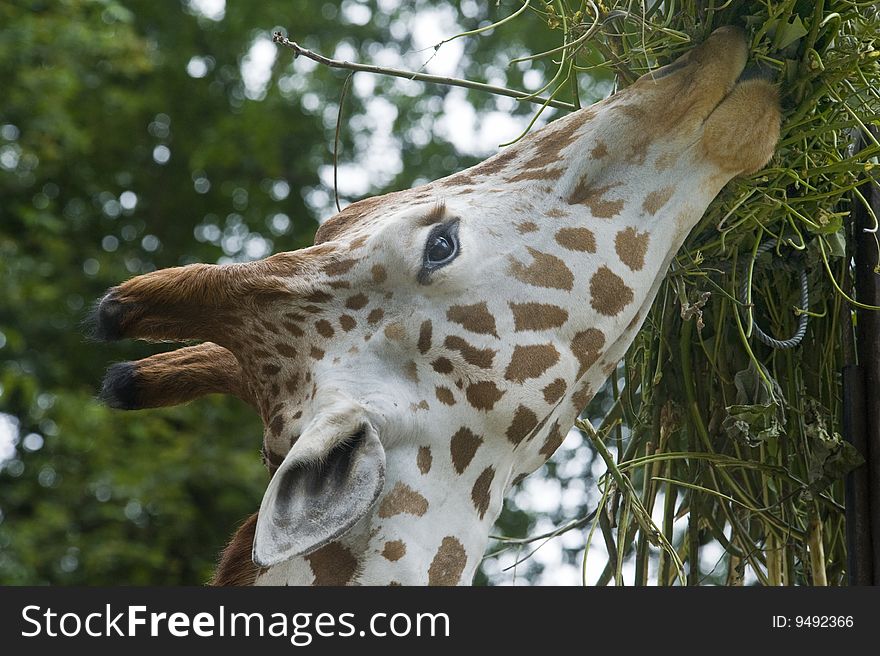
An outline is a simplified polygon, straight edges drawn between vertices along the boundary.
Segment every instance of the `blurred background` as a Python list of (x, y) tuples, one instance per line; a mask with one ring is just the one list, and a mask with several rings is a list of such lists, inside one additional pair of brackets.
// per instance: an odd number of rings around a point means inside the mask
[[(136, 274), (187, 263), (244, 261), (310, 245), (319, 222), (334, 214), (333, 150), (344, 72), (321, 67), (271, 43), (275, 29), (327, 56), (461, 77), (527, 90), (540, 89), (554, 74), (550, 60), (508, 66), (509, 60), (559, 45), (545, 18), (534, 14), (480, 35), (433, 46), (446, 38), (505, 17), (522, 5), (518, 2), (355, 0), (342, 1), (106, 0), (14, 1), (0, 3), (0, 482), (0, 584), (202, 584), (209, 579), (218, 552), (240, 522), (258, 507), (268, 477), (260, 462), (261, 424), (251, 409), (233, 398), (208, 398), (183, 407), (126, 413), (105, 408), (94, 400), (104, 370), (111, 362), (139, 358), (170, 347), (135, 343), (97, 345), (84, 338), (81, 323), (91, 304), (109, 287)], [(533, 118), (535, 106), (473, 92), (360, 73), (354, 77), (339, 130), (338, 190), (341, 204), (449, 175), (497, 152), (499, 144), (516, 138)], [(604, 472), (578, 431), (573, 431), (553, 459), (512, 493), (494, 534), (519, 538), (544, 534), (588, 515), (599, 499), (593, 474)], [(556, 538), (521, 544), (493, 543), (476, 579), (477, 584), (580, 584), (586, 530), (583, 523)], [(587, 105), (612, 91), (609, 72), (579, 76), (581, 102)], [(589, 580), (595, 581), (606, 562), (598, 539), (588, 562)], [(702, 569), (710, 579), (722, 551), (704, 549)], [(598, 418), (610, 397), (603, 391), (590, 408)], [(540, 126), (555, 116), (550, 109), (537, 118)]]

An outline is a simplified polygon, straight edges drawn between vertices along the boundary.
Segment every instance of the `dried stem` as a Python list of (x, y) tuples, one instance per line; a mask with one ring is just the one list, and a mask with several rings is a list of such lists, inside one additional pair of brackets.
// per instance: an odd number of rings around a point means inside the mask
[(280, 32), (276, 32), (273, 37), (273, 42), (288, 48), (294, 52), (294, 57), (303, 56), (329, 67), (359, 72), (364, 72), (402, 78), (412, 80), (466, 88), (525, 101), (540, 105), (549, 106), (569, 111), (573, 111), (577, 109), (574, 104), (545, 97), (535, 97), (528, 92), (452, 77), (433, 75), (398, 69), (331, 59), (307, 49), (288, 39)]

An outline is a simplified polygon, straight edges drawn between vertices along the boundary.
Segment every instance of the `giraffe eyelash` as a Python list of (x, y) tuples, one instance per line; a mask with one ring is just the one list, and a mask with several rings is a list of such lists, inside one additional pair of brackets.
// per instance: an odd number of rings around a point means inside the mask
[(424, 225), (429, 225), (441, 222), (444, 218), (446, 214), (446, 208), (445, 201), (437, 201), (426, 216), (424, 220), (425, 221)]

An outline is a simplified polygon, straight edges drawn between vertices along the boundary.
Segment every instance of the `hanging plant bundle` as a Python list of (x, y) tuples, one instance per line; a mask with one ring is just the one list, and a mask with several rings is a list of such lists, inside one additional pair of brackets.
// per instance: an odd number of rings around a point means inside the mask
[[(586, 421), (579, 425), (603, 452), (609, 444), (605, 460), (609, 472), (599, 481), (603, 496), (589, 539), (602, 530), (609, 558), (599, 583), (687, 583), (845, 584), (847, 558), (843, 507), (845, 474), (862, 462), (861, 454), (842, 438), (841, 368), (852, 361), (853, 299), (852, 254), (855, 216), (868, 225), (858, 229), (877, 249), (876, 216), (870, 202), (871, 181), (877, 181), (880, 54), (873, 45), (880, 30), (880, 10), (874, 2), (780, 2), (586, 2), (580, 11), (569, 11), (564, 3), (546, 3), (541, 10), (549, 28), (562, 31), (570, 44), (589, 29), (591, 37), (565, 51), (560, 78), (588, 74), (597, 66), (613, 70), (619, 87), (674, 59), (719, 26), (733, 24), (747, 28), (757, 73), (778, 83), (784, 111), (781, 138), (772, 161), (756, 175), (731, 181), (713, 202), (678, 254), (651, 311), (619, 371), (623, 384), (610, 380), (610, 394), (598, 397), (586, 414), (604, 420), (596, 431)], [(713, 541), (725, 554), (715, 567), (701, 572), (700, 550)], [(635, 581), (622, 579), (622, 566), (634, 560)]]

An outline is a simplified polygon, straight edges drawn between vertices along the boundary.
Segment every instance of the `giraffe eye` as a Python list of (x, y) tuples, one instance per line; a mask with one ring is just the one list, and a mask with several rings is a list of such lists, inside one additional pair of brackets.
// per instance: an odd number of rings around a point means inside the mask
[(425, 268), (435, 268), (449, 263), (457, 256), (459, 251), (457, 222), (449, 225), (437, 225), (431, 232), (426, 243), (423, 264)]
[(449, 236), (443, 235), (438, 235), (433, 239), (432, 243), (428, 245), (426, 260), (429, 263), (435, 264), (442, 263), (454, 256), (457, 249), (456, 244)]

